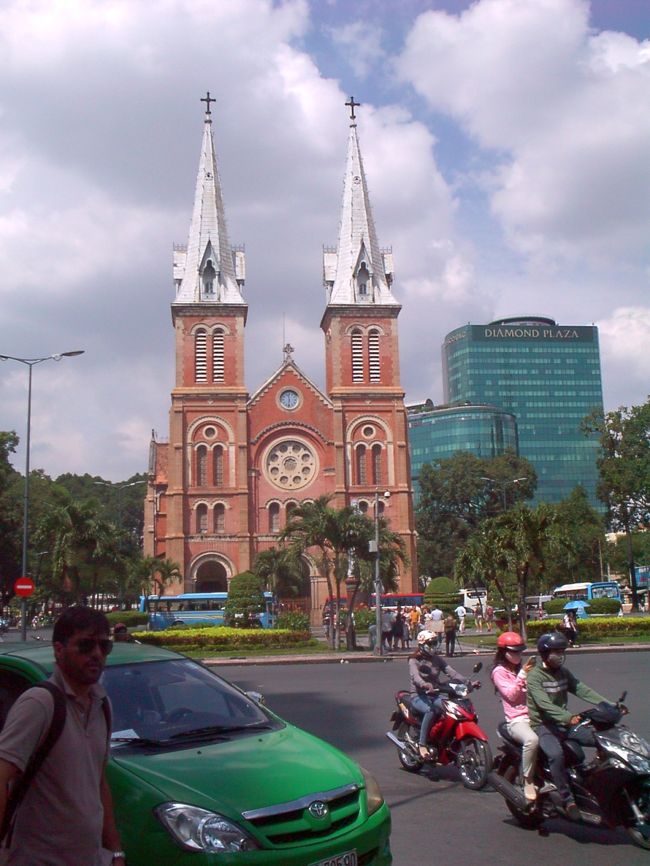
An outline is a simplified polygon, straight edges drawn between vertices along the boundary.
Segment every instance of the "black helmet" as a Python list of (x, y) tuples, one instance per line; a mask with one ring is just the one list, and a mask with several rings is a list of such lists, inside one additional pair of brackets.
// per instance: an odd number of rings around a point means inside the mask
[(541, 635), (537, 642), (537, 650), (544, 659), (551, 651), (565, 652), (569, 645), (567, 638), (559, 632), (555, 631)]

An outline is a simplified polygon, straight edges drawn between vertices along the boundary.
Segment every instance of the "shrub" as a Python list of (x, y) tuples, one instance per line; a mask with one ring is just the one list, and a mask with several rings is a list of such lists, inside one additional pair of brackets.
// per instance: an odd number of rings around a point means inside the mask
[(261, 578), (251, 572), (243, 572), (233, 577), (228, 588), (228, 598), (226, 602), (224, 614), (227, 625), (232, 627), (251, 628), (258, 620), (258, 615), (265, 610), (265, 600), (263, 594), (263, 586)]
[(452, 610), (460, 604), (462, 600), (462, 595), (453, 581), (446, 577), (439, 577), (431, 579), (426, 587), (424, 595), (424, 603), (431, 607), (438, 607), (444, 611), (448, 610)]
[[(589, 601), (588, 613), (591, 615), (596, 614), (617, 614), (621, 606), (620, 600), (609, 598), (598, 598)], [(546, 612), (550, 615), (563, 613), (565, 604), (567, 603), (565, 599), (554, 599), (545, 602), (543, 606)]]
[(141, 642), (158, 646), (164, 646), (181, 651), (185, 649), (201, 649), (216, 650), (255, 648), (280, 648), (312, 643), (310, 631), (293, 631), (286, 629), (246, 629), (222, 627), (216, 628), (171, 629), (155, 632), (135, 632), (133, 636)]
[[(603, 617), (582, 619), (578, 621), (579, 641), (586, 641), (603, 637), (612, 637), (629, 635), (650, 636), (650, 617), (620, 617)], [(558, 626), (561, 626), (561, 620), (554, 618), (533, 621), (527, 622), (527, 634), (529, 639), (537, 639), (541, 634), (552, 631)]]
[(106, 614), (110, 625), (113, 626), (118, 623), (123, 623), (128, 627), (132, 627), (142, 625), (146, 625), (148, 622), (148, 615), (149, 614), (131, 610), (132, 611), (113, 611)]
[(362, 608), (358, 609), (355, 609), (354, 613), (356, 630), (359, 632), (367, 631), (370, 625), (376, 623), (376, 612), (367, 608)]
[(278, 615), (275, 625), (275, 629), (280, 629), (294, 631), (308, 631), (310, 625), (309, 616), (299, 611), (288, 611)]

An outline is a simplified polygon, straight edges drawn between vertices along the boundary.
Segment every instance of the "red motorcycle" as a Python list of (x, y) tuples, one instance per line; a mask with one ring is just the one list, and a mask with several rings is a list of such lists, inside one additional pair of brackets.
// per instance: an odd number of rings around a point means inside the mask
[[(439, 692), (443, 699), (444, 712), (432, 725), (427, 735), (428, 758), (422, 759), (418, 745), (421, 716), (411, 709), (410, 701), (411, 695), (408, 691), (398, 691), (395, 696), (397, 708), (392, 715), (393, 729), (385, 734), (397, 748), (399, 760), (408, 772), (418, 772), (424, 764), (439, 765), (456, 764), (464, 786), (474, 790), (480, 789), (486, 784), (488, 775), (492, 767), (492, 756), (487, 736), (478, 724), (478, 717), (468, 694), (478, 685), (451, 682), (439, 687)], [(480, 661), (473, 669), (476, 674), (482, 667)]]

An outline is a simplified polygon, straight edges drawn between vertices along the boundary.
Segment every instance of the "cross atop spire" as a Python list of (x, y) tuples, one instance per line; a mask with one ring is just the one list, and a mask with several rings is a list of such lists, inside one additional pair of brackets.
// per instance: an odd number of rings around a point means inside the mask
[(351, 125), (355, 125), (356, 116), (354, 111), (355, 107), (360, 107), (361, 103), (355, 101), (353, 96), (350, 96), (350, 101), (344, 104), (350, 108), (350, 120), (353, 121)]
[(199, 100), (206, 103), (206, 119), (205, 117), (206, 122), (211, 122), (211, 113), (210, 104), (217, 101), (213, 97), (212, 99), (208, 90), (205, 97)]

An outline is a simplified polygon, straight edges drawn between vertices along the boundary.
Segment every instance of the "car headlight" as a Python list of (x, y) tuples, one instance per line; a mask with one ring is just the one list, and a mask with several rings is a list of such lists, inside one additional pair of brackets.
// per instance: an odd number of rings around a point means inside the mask
[(364, 779), (366, 790), (368, 816), (372, 815), (380, 808), (384, 801), (379, 785), (373, 775), (363, 768), (361, 769)]
[(176, 843), (188, 851), (220, 852), (237, 852), (255, 850), (259, 848), (255, 840), (235, 824), (217, 813), (183, 803), (170, 802), (159, 805), (153, 812), (169, 832)]

